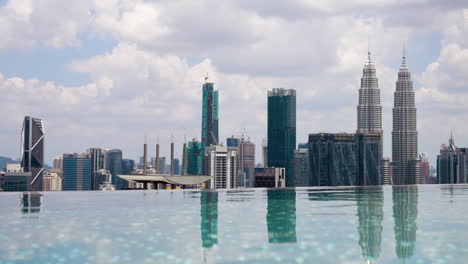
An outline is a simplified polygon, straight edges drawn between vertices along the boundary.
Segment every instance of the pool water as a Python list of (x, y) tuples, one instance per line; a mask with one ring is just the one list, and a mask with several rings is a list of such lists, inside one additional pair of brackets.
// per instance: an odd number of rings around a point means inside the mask
[(468, 185), (422, 185), (416, 186), (344, 188), (248, 189), (225, 190), (215, 191), (183, 190), (92, 192), (47, 192), (28, 196), (20, 193), (0, 193), (0, 263), (236, 263), (468, 263)]

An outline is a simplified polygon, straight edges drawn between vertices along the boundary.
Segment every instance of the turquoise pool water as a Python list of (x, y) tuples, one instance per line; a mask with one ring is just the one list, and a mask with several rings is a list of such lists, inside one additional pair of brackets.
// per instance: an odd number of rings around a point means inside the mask
[(22, 198), (20, 193), (0, 193), (0, 263), (354, 263), (468, 263), (468, 185), (427, 185), (419, 186), (318, 189), (314, 188), (303, 188), (276, 190), (250, 189), (211, 191), (185, 190), (97, 192), (46, 192), (42, 197), (26, 196)]

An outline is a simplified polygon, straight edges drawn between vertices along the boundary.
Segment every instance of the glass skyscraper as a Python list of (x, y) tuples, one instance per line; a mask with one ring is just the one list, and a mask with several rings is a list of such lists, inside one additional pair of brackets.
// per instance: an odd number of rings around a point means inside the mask
[(296, 145), (296, 91), (293, 89), (275, 88), (268, 92), (268, 159), (268, 167), (281, 167), (286, 169), (286, 187), (294, 187), (293, 168), (294, 152)]
[(21, 167), (23, 168), (23, 172), (31, 172), (31, 181), (30, 183), (32, 191), (43, 191), (43, 187), (44, 157), (44, 128), (42, 120), (37, 118), (33, 118), (26, 116), (23, 123), (21, 142)]
[(90, 155), (85, 153), (75, 153), (71, 154), (63, 154), (63, 191), (79, 191), (92, 190), (92, 163)]
[(194, 140), (188, 143), (187, 152), (187, 174), (190, 175), (202, 175), (203, 165), (203, 156), (204, 154), (201, 142)]
[(205, 83), (202, 87), (203, 91), (202, 112), (202, 132), (201, 130), (202, 137), (202, 141), (203, 147), (219, 144), (218, 129), (219, 124), (218, 113), (218, 92), (214, 88), (214, 83)]
[(108, 151), (108, 169), (110, 172), (112, 176), (112, 183), (116, 185), (116, 190), (121, 190), (128, 187), (128, 182), (123, 179), (120, 178), (116, 175), (121, 175), (123, 174), (122, 161), (122, 151), (119, 149), (113, 149)]

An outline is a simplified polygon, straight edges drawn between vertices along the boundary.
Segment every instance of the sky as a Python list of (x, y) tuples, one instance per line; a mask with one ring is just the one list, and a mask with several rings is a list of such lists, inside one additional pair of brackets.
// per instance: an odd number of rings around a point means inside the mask
[(200, 138), (202, 87), (206, 73), (219, 91), (220, 142), (225, 142), (227, 137), (244, 133), (257, 145), (257, 162), (261, 162), (261, 143), (267, 132), (267, 91), (277, 87), (292, 88), (297, 90), (297, 143), (307, 142), (309, 133), (326, 132), (356, 132), (358, 92), (368, 49), (376, 66), (383, 109), (384, 155), (391, 157), (391, 142), (393, 93), (404, 46), (415, 89), (419, 137), (419, 152), (427, 152), (433, 164), (442, 143), (447, 143), (451, 130), (459, 147), (468, 146), (468, 2), (464, 0), (439, 1), (435, 0), (303, 0), (280, 1), (264, 0), (167, 0), (86, 0), (74, 1), (52, 0), (0, 0), (0, 156), (20, 157), (20, 137), (23, 118), (27, 115), (43, 119), (46, 133), (45, 157), (48, 164), (64, 153), (82, 152), (91, 147), (122, 148), (124, 158), (139, 159), (145, 135), (152, 155), (158, 138), (163, 155), (169, 156), (171, 136), (176, 144), (176, 155), (180, 156), (184, 139)]

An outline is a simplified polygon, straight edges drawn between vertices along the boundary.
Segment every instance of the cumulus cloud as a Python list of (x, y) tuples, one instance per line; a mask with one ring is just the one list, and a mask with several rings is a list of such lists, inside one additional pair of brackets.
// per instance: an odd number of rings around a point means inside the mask
[[(115, 40), (118, 44), (106, 53), (73, 60), (66, 67), (71, 71), (87, 74), (91, 81), (80, 86), (66, 87), (50, 80), (24, 79), (20, 76), (0, 76), (0, 91), (8, 96), (1, 121), (9, 127), (17, 126), (23, 115), (32, 114), (47, 119), (51, 157), (66, 151), (79, 151), (91, 146), (122, 147), (132, 158), (140, 154), (139, 144), (145, 134), (154, 140), (157, 136), (168, 140), (173, 133), (180, 143), (185, 134), (189, 138), (200, 136), (201, 85), (206, 72), (220, 91), (220, 114), (221, 138), (246, 131), (258, 145), (266, 134), (266, 91), (274, 87), (296, 88), (298, 96), (298, 142), (306, 141), (308, 132), (329, 131), (355, 131), (357, 96), (369, 39), (382, 93), (386, 155), (390, 155), (391, 108), (402, 44), (407, 41), (410, 51), (415, 38), (428, 32), (440, 34), (441, 51), (439, 57), (429, 64), (423, 74), (414, 74), (421, 134), (421, 150), (433, 153), (437, 150), (443, 128), (429, 129), (433, 120), (446, 121), (437, 111), (457, 112), (466, 109), (467, 101), (466, 83), (468, 52), (468, 14), (465, 1), (452, 1), (446, 4), (433, 0), (327, 1), (294, 0), (287, 3), (264, 1), (225, 1), (203, 0), (199, 1), (87, 0), (70, 3), (56, 0), (39, 1), (15, 0), (0, 6), (0, 51), (41, 46), (56, 48), (79, 46), (81, 35)], [(16, 132), (9, 131), (1, 134), (2, 139), (11, 138)], [(70, 137), (78, 139), (64, 146)], [(409, 56), (410, 70), (413, 57)]]

